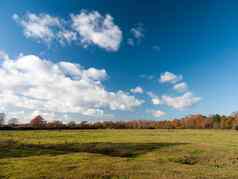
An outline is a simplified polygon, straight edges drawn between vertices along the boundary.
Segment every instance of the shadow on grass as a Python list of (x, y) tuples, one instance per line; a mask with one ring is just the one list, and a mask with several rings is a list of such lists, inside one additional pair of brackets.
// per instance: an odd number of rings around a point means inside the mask
[(7, 141), (0, 141), (0, 158), (23, 157), (33, 156), (46, 155), (56, 155), (73, 153), (80, 152), (93, 153), (102, 154), (110, 156), (121, 157), (135, 157), (139, 155), (147, 153), (161, 148), (173, 146), (178, 145), (183, 145), (187, 143), (106, 143), (102, 142), (92, 143), (76, 143), (54, 144), (21, 144), (11, 140)]

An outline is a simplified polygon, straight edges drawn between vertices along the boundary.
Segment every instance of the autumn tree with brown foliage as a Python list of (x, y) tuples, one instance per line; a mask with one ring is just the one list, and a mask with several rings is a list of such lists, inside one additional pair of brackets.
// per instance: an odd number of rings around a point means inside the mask
[[(41, 117), (42, 116), (37, 116), (31, 120), (30, 124), (15, 124), (13, 125), (9, 123), (6, 127), (13, 129), (71, 129), (234, 129), (238, 130), (238, 113), (233, 113), (232, 115), (228, 116), (216, 114), (208, 117), (200, 114), (190, 115), (180, 119), (166, 120), (161, 121), (149, 120), (142, 120), (120, 121), (111, 121), (93, 122), (83, 121), (79, 123), (72, 121), (65, 125), (62, 121), (57, 120), (52, 122), (48, 122)], [(3, 126), (1, 129), (3, 129), (4, 125)]]
[(45, 127), (47, 123), (45, 119), (44, 119), (39, 115), (35, 117), (31, 120), (30, 125), (33, 127), (37, 128), (41, 128)]

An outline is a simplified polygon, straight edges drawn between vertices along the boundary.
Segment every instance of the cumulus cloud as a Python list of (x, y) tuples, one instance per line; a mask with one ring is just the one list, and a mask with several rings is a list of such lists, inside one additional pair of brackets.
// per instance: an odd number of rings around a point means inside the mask
[(130, 90), (132, 94), (133, 93), (137, 93), (142, 94), (144, 91), (142, 87), (138, 86), (137, 87)]
[(153, 116), (156, 117), (160, 117), (165, 115), (167, 114), (163, 111), (159, 110), (153, 110), (151, 111), (150, 111)]
[(147, 94), (151, 99), (152, 104), (157, 105), (161, 104), (161, 101), (159, 97), (152, 92), (147, 92)]
[(160, 80), (158, 80), (162, 83), (175, 83), (182, 80), (183, 79), (182, 75), (176, 75), (170, 72), (166, 72), (162, 74), (161, 73)]
[(6, 58), (0, 64), (0, 106), (3, 106), (7, 108), (11, 107), (22, 110), (41, 111), (49, 114), (60, 113), (77, 113), (82, 115), (95, 116), (100, 116), (104, 114), (104, 110), (131, 110), (141, 105), (144, 102), (125, 92), (120, 90), (116, 92), (107, 91), (102, 83), (108, 76), (104, 69), (97, 69), (92, 67), (87, 69), (78, 64), (62, 61), (56, 63), (39, 57), (34, 55), (24, 55), (26, 56), (21, 56), (14, 60)]
[(58, 29), (62, 27), (61, 23), (59, 18), (51, 16), (47, 14), (42, 13), (37, 15), (38, 14), (31, 13), (27, 13), (27, 14), (21, 17), (17, 14), (15, 14), (13, 15), (13, 19), (20, 24), (23, 28), (24, 35), (28, 38), (32, 38), (41, 41), (49, 42), (56, 38), (55, 32), (57, 28)]
[(165, 95), (162, 96), (163, 104), (164, 102), (167, 106), (177, 109), (183, 109), (191, 106), (195, 104), (201, 100), (201, 98), (199, 97), (194, 96), (191, 92), (187, 92), (180, 96), (174, 97), (173, 97)]
[(104, 16), (102, 16), (99, 12), (95, 11), (90, 12), (86, 11), (82, 11), (80, 14), (76, 15), (71, 15), (72, 23), (72, 28), (77, 32), (78, 32), (81, 37), (81, 42), (85, 45), (95, 44), (102, 48), (104, 48), (111, 51), (115, 51), (119, 49), (120, 44), (122, 40), (122, 32), (119, 27), (114, 22), (114, 20), (112, 16), (108, 14)]
[(179, 92), (184, 92), (188, 90), (188, 86), (187, 83), (183, 82), (176, 84), (173, 86), (174, 90), (178, 91)]
[(24, 34), (27, 38), (31, 38), (36, 40), (39, 42), (45, 42), (48, 44), (54, 40), (62, 45), (69, 44), (72, 42), (77, 42), (85, 47), (92, 45), (96, 45), (109, 51), (116, 51), (119, 49), (122, 38), (122, 32), (119, 27), (115, 24), (112, 16), (108, 14), (104, 16), (96, 11), (88, 11), (84, 10), (77, 14), (70, 14), (70, 20), (52, 16), (48, 14), (42, 13), (41, 14), (27, 13), (25, 15), (21, 16), (17, 14), (13, 14), (13, 19), (19, 24), (23, 27)]

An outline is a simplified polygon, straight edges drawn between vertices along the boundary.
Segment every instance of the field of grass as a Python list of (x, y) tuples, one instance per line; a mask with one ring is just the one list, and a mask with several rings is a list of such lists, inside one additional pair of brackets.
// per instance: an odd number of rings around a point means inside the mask
[(0, 178), (27, 178), (31, 179), (38, 178), (73, 178), (77, 179), (98, 178), (108, 179), (112, 178), (131, 179), (145, 179), (149, 178), (170, 179), (191, 179), (196, 178), (201, 179), (212, 178), (216, 179), (227, 178), (238, 178), (238, 132), (231, 130), (64, 130), (60, 131), (0, 131)]

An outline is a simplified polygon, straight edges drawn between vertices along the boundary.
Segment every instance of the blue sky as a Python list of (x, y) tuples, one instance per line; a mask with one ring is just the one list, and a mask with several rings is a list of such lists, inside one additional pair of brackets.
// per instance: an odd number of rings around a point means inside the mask
[[(158, 120), (175, 118), (194, 113), (209, 114), (217, 113), (226, 114), (237, 111), (238, 101), (237, 83), (238, 79), (237, 69), (238, 65), (237, 56), (238, 39), (237, 34), (238, 26), (237, 1), (193, 1), (183, 0), (178, 2), (174, 0), (134, 1), (104, 1), (100, 0), (90, 1), (49, 1), (43, 3), (39, 1), (11, 2), (3, 0), (0, 4), (0, 48), (1, 52), (0, 79), (1, 86), (0, 95), (2, 99), (0, 103), (2, 111), (7, 113), (10, 117), (15, 116), (27, 120), (38, 113), (50, 119), (75, 120), (94, 119), (92, 120), (113, 119), (125, 120), (130, 119), (151, 119)], [(60, 72), (56, 72), (51, 68), (60, 68)], [(87, 86), (81, 86), (86, 80)], [(64, 81), (71, 80), (66, 85)], [(73, 71), (76, 66), (77, 73)]]

